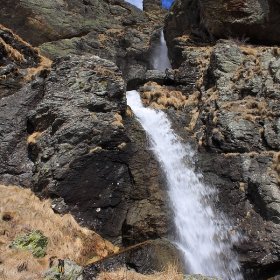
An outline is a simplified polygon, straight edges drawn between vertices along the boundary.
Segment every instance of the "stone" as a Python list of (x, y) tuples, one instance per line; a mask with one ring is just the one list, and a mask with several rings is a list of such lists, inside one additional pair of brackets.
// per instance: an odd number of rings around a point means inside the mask
[(221, 278), (211, 277), (205, 276), (198, 274), (194, 275), (184, 275), (184, 278), (182, 279), (187, 280), (222, 280)]
[(56, 265), (52, 266), (45, 274), (44, 276), (44, 280), (58, 279), (63, 280), (82, 280), (84, 279), (82, 274), (83, 268), (75, 263), (74, 261), (67, 259), (65, 259), (64, 262), (64, 271), (65, 271), (63, 275), (60, 274), (58, 270), (58, 266)]
[(238, 43), (243, 44), (247, 41), (257, 44), (266, 44), (268, 45), (279, 44), (279, 37), (277, 31), (275, 31), (275, 26), (279, 21), (278, 13), (280, 9), (280, 5), (279, 1), (274, 1), (263, 0), (259, 1), (243, 0), (226, 0), (222, 1), (210, 0), (189, 0), (185, 1), (181, 0), (175, 0), (168, 15), (165, 19), (165, 35), (173, 67), (177, 67), (183, 62), (182, 57), (182, 53), (186, 45), (199, 46), (213, 43), (218, 39), (227, 39), (231, 38)]
[[(154, 12), (151, 18), (144, 12), (133, 5), (123, 0), (119, 1), (107, 1), (103, 0), (91, 1), (69, 0), (65, 1), (55, 0), (50, 4), (43, 1), (28, 0), (21, 1), (14, 0), (0, 2), (0, 10), (2, 15), (0, 23), (14, 30), (24, 39), (33, 45), (40, 48), (41, 53), (52, 60), (60, 56), (75, 55), (81, 55), (87, 53), (93, 54), (116, 63), (121, 70), (126, 81), (135, 78), (135, 74), (140, 77), (145, 75), (145, 71), (149, 68), (149, 58), (153, 48), (151, 45), (150, 38), (155, 30), (163, 27), (163, 21), (166, 11), (162, 12)], [(11, 13), (15, 16), (10, 17)]]
[(39, 231), (33, 231), (35, 232), (31, 232), (24, 235), (19, 236), (13, 240), (12, 244), (8, 247), (11, 249), (27, 250), (31, 252), (35, 258), (42, 258), (46, 255), (46, 251), (48, 243), (48, 239)]
[(176, 246), (172, 243), (167, 240), (163, 239), (157, 240), (152, 240), (126, 248), (122, 250), (118, 253), (84, 267), (83, 274), (85, 280), (93, 279), (95, 277), (102, 271), (112, 271), (117, 269), (125, 265), (130, 268), (135, 270), (137, 272), (144, 274), (150, 274), (156, 271), (162, 271), (168, 268), (168, 265), (175, 265), (180, 273), (183, 269), (183, 264), (180, 259), (178, 250)]

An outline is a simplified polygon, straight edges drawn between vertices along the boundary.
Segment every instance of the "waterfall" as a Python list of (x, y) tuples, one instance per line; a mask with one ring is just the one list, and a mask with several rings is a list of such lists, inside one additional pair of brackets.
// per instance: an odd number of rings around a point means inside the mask
[(153, 67), (155, 70), (159, 70), (164, 72), (166, 69), (167, 68), (172, 68), (169, 59), (167, 55), (167, 47), (166, 42), (164, 38), (163, 30), (161, 30), (160, 37), (160, 43), (156, 49), (153, 58)]
[(193, 159), (195, 154), (191, 147), (181, 143), (177, 136), (171, 128), (171, 125), (164, 112), (148, 108), (143, 107), (138, 91), (131, 91), (127, 93), (127, 100), (128, 104), (147, 133), (150, 142), (151, 148), (155, 154), (166, 176), (171, 206), (174, 212), (174, 223), (176, 228), (175, 241), (183, 253), (187, 273), (192, 274), (202, 274), (208, 276), (220, 277), (225, 280), (239, 280), (243, 279), (237, 257), (232, 250), (232, 246), (238, 239), (238, 234), (230, 234), (231, 227), (225, 216), (217, 213), (212, 206), (217, 193), (215, 189), (208, 186), (202, 183), (201, 176), (195, 173)]

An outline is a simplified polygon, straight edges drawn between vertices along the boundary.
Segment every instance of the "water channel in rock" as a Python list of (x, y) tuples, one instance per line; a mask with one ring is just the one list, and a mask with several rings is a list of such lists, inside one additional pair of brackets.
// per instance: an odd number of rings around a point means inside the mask
[(194, 167), (194, 161), (195, 151), (188, 145), (182, 143), (172, 129), (171, 124), (164, 112), (150, 108), (146, 108), (142, 105), (139, 93), (136, 91), (129, 91), (127, 94), (127, 101), (134, 113), (136, 117), (146, 131), (151, 148), (155, 154), (165, 174), (171, 203), (171, 207), (174, 213), (174, 222), (176, 230), (174, 240), (182, 252), (185, 263), (186, 272), (190, 274), (202, 274), (208, 276), (220, 277), (225, 280), (239, 280), (243, 279), (237, 257), (232, 248), (233, 244), (238, 241), (238, 233), (233, 234), (233, 232), (229, 222), (223, 214), (215, 211), (215, 199), (218, 193), (215, 189), (204, 184), (200, 175), (195, 172)]

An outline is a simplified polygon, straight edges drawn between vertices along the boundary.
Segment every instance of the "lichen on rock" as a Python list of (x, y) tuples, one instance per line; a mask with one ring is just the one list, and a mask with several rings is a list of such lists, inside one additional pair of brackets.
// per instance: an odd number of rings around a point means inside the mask
[(31, 232), (24, 235), (19, 236), (14, 239), (12, 243), (9, 247), (12, 249), (27, 250), (31, 251), (34, 257), (37, 258), (42, 258), (46, 255), (46, 251), (48, 243), (48, 239), (44, 236), (42, 232), (38, 231), (33, 231), (35, 232)]
[(83, 268), (75, 263), (74, 261), (66, 259), (65, 261), (64, 259), (64, 272), (63, 274), (59, 273), (57, 264), (53, 266), (45, 273), (44, 280), (50, 280), (54, 279), (67, 280), (83, 280), (83, 277), (82, 272)]

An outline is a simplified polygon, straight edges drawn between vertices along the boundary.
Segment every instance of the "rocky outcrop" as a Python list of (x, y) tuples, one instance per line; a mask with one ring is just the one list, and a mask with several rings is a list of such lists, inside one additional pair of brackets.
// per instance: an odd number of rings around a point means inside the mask
[(178, 271), (182, 271), (183, 265), (177, 250), (176, 246), (167, 240), (163, 239), (159, 240), (148, 241), (125, 249), (113, 255), (96, 262), (90, 264), (84, 268), (83, 272), (84, 280), (88, 280), (93, 279), (101, 272), (107, 271), (113, 271), (125, 265), (129, 268), (143, 274), (151, 274), (156, 271), (163, 271), (167, 269), (169, 265), (175, 266)]
[[(72, 0), (62, 1), (56, 0), (51, 3), (44, 1), (29, 1), (5, 0), (0, 3), (1, 18), (0, 23), (12, 29), (24, 39), (32, 44), (39, 47), (43, 55), (51, 59), (60, 56), (90, 53), (115, 62), (122, 72), (125, 80), (143, 76), (149, 67), (149, 57), (153, 48), (150, 44), (150, 38), (155, 31), (163, 26), (163, 18), (166, 13), (152, 12), (150, 18), (142, 11), (124, 0), (118, 1), (109, 1), (101, 0), (95, 1), (87, 0)], [(13, 17), (9, 16), (13, 13)]]
[(278, 164), (279, 152), (277, 126), (279, 116), (278, 103), (280, 90), (277, 75), (279, 68), (278, 64), (280, 49), (276, 47), (258, 47), (237, 45), (232, 41), (221, 41), (215, 47), (185, 47), (184, 52), (186, 59), (178, 70), (174, 71), (174, 81), (172, 85), (164, 84), (164, 78), (161, 83), (151, 82), (145, 84), (140, 90), (143, 101), (147, 105), (166, 110), (173, 124), (174, 128), (182, 138), (198, 149), (197, 164), (199, 171), (203, 173), (205, 182), (210, 185), (214, 185), (219, 191), (219, 198), (218, 209), (228, 214), (233, 222), (233, 233), (238, 231), (245, 235), (241, 243), (237, 246), (246, 279), (264, 279), (275, 275), (280, 262), (280, 245), (278, 236), (280, 231), (279, 221), (280, 213), (280, 196)]
[(274, 28), (279, 24), (279, 18), (280, 4), (278, 0), (246, 1), (248, 0), (230, 0), (224, 1), (206, 0), (200, 1), (201, 11), (201, 21), (209, 33), (218, 38), (235, 37), (241, 38), (244, 37), (248, 38), (250, 42), (268, 44), (280, 44), (278, 29)]
[(83, 280), (83, 276), (82, 274), (83, 268), (75, 263), (76, 262), (67, 259), (65, 260), (64, 261), (64, 272), (63, 274), (59, 273), (57, 265), (51, 267), (44, 275), (44, 280), (48, 280), (57, 279), (57, 278), (61, 280)]
[(149, 12), (155, 10), (161, 10), (162, 8), (162, 1), (160, 0), (143, 0), (143, 10)]
[(171, 11), (165, 21), (165, 34), (170, 51), (169, 54), (172, 59), (173, 65), (177, 68), (182, 62), (182, 54), (183, 46), (188, 45), (203, 45), (215, 42), (218, 39), (224, 38), (225, 39), (233, 38), (244, 42), (248, 41), (252, 43), (266, 44), (271, 45), (280, 43), (278, 31), (276, 27), (279, 23), (279, 19), (278, 15), (280, 10), (280, 5), (279, 1), (273, 0), (252, 1), (242, 0), (227, 0), (223, 1), (209, 0), (198, 0), (200, 1), (190, 0), (184, 1), (180, 0), (176, 0), (172, 6)]
[[(126, 111), (125, 86), (121, 73), (114, 63), (95, 56), (75, 56), (61, 58), (54, 61), (50, 74), (45, 78), (36, 77), (33, 81), (14, 94), (0, 100), (1, 114), (1, 135), (1, 182), (8, 184), (16, 184), (23, 187), (31, 187), (40, 196), (64, 199), (66, 206), (59, 212), (70, 211), (84, 225), (97, 231), (117, 244), (124, 242), (129, 244), (165, 235), (167, 230), (164, 200), (164, 192), (159, 186), (161, 178), (156, 161), (145, 146), (145, 135), (137, 122)], [(17, 122), (13, 121), (17, 115)], [(137, 216), (137, 222), (133, 217)]]
[(17, 36), (10, 30), (1, 25), (0, 26), (0, 79), (1, 83), (0, 88), (0, 98), (13, 94), (17, 91), (22, 87), (22, 83), (32, 75), (32, 70), (39, 72), (44, 69), (42, 66), (39, 70), (40, 65), (44, 63), (47, 64), (43, 57), (39, 55), (38, 50), (22, 40), (21, 38)]
[[(0, 136), (1, 140), (0, 147), (1, 152), (0, 163), (0, 172), (1, 182), (5, 183), (18, 184), (22, 186), (29, 185), (32, 174), (32, 164), (28, 156), (26, 148), (27, 124), (27, 113), (41, 100), (43, 92), (43, 86), (38, 82), (44, 78), (48, 73), (49, 61), (38, 54), (38, 50), (32, 47), (17, 36), (13, 34), (11, 30), (0, 26), (0, 50), (1, 54), (0, 75), (0, 117), (1, 121), (0, 128)], [(33, 83), (28, 83), (36, 73), (38, 81)]]

